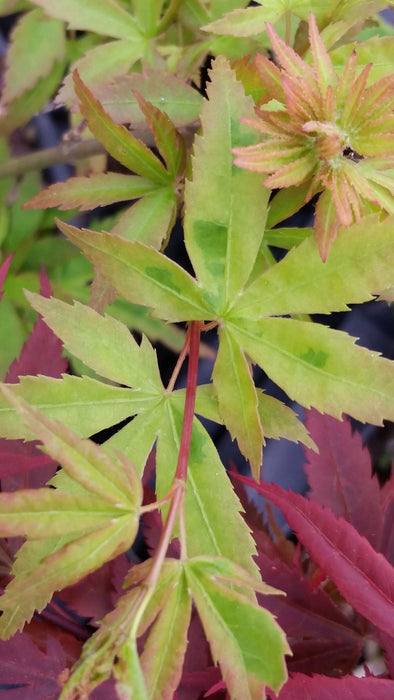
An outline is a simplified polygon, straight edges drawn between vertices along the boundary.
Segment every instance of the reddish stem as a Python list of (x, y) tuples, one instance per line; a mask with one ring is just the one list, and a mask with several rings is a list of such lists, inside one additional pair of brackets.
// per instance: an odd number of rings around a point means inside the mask
[(174, 369), (168, 385), (166, 391), (170, 394), (174, 389), (175, 383), (187, 354), (189, 350), (190, 340), (190, 328), (189, 326), (186, 336), (184, 345), (180, 354), (178, 358)]
[(175, 478), (180, 480), (186, 483), (188, 461), (189, 457), (195, 402), (198, 371), (199, 357), (200, 331), (200, 322), (192, 321), (189, 330), (189, 359), (186, 392), (186, 396), (181, 439)]
[(185, 346), (189, 348), (189, 358), (185, 404), (181, 440), (176, 471), (172, 488), (173, 497), (164, 527), (153, 560), (152, 567), (145, 581), (146, 588), (152, 588), (157, 580), (163, 562), (165, 557), (176, 518), (179, 514), (181, 533), (181, 549), (186, 557), (186, 543), (184, 517), (184, 497), (186, 485), (187, 471), (190, 449), (195, 404), (199, 359), (199, 351), (201, 323), (193, 320), (189, 328)]

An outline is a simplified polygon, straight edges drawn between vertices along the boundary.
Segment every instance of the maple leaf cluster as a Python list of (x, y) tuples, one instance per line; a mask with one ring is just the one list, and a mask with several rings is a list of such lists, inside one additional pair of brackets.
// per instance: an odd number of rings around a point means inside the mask
[(246, 123), (262, 132), (266, 138), (256, 145), (236, 147), (232, 152), (236, 155), (235, 164), (243, 168), (268, 174), (263, 184), (268, 188), (298, 187), (305, 192), (305, 203), (321, 192), (316, 206), (315, 231), (321, 256), (324, 261), (341, 225), (347, 227), (376, 205), (390, 213), (394, 213), (393, 180), (388, 171), (394, 165), (394, 75), (386, 76), (368, 86), (368, 82), (372, 64), (368, 64), (357, 75), (357, 53), (354, 49), (345, 63), (342, 74), (338, 76), (318, 30), (315, 18), (311, 12), (309, 20), (309, 39), (313, 60), (311, 66), (279, 37), (271, 25), (267, 22), (267, 30), (278, 66), (263, 55), (256, 55), (256, 67), (268, 94), (265, 98), (265, 104), (255, 109), (258, 118), (242, 119)]

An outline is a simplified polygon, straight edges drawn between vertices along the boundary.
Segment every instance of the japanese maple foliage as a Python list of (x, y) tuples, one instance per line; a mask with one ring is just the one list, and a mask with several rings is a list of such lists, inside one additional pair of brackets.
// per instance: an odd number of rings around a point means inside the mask
[[(332, 697), (339, 692), (349, 698), (389, 697), (394, 689), (394, 680), (373, 678), (365, 679), (348, 678), (340, 683), (328, 677), (351, 672), (361, 655), (364, 639), (371, 638), (387, 646), (386, 655), (389, 664), (393, 653), (394, 571), (390, 563), (393, 557), (392, 539), (381, 534), (394, 525), (386, 507), (391, 498), (394, 479), (393, 474), (381, 489), (377, 477), (372, 472), (371, 461), (358, 433), (352, 432), (349, 421), (340, 422), (311, 410), (305, 421), (319, 449), (319, 455), (305, 448), (306, 462), (304, 466), (310, 488), (307, 498), (288, 492), (275, 485), (262, 482), (258, 484), (243, 476), (234, 474), (235, 480), (249, 485), (280, 507), (300, 542), (289, 556), (289, 543), (280, 538), (275, 542), (267, 529), (253, 517), (255, 539), (259, 550), (257, 559), (263, 578), (269, 583), (275, 582), (288, 596), (284, 599), (276, 598), (264, 603), (275, 615), (287, 634), (294, 655), (287, 662), (291, 677), (279, 694), (279, 698), (315, 698), (319, 687), (319, 697)], [(345, 601), (354, 607), (352, 614), (344, 605)], [(312, 673), (324, 675), (310, 677), (303, 675)], [(300, 543), (306, 549), (301, 554)]]
[[(321, 322), (321, 316), (393, 297), (394, 219), (393, 33), (377, 15), (384, 2), (359, 0), (264, 1), (251, 7), (242, 0), (99, 0), (0, 0), (0, 14), (18, 12), (10, 35), (0, 105), (0, 308), (6, 344), (12, 329), (20, 334), (1, 356), (4, 380), (0, 384), (0, 682), (10, 698), (77, 700), (199, 700), (205, 696), (220, 700), (314, 700), (394, 698), (394, 474), (382, 485), (372, 471), (369, 454), (345, 416), (377, 426), (394, 418), (394, 363), (342, 331)], [(7, 160), (18, 139), (13, 132), (41, 108), (50, 109), (54, 98), (72, 113), (73, 129), (53, 152)], [(302, 496), (260, 479), (266, 440), (283, 438), (304, 445), (309, 492)], [(209, 427), (214, 423), (236, 442), (254, 477), (228, 472)], [(24, 171), (74, 157), (81, 162), (73, 178), (43, 188), (38, 176)], [(386, 666), (383, 676), (353, 677), (369, 639), (380, 645)], [(289, 227), (285, 221), (312, 200), (316, 208), (313, 226)], [(290, 399), (291, 407), (261, 388), (254, 365)], [(158, 339), (178, 350), (167, 379)], [(270, 503), (280, 508), (295, 536), (287, 539), (276, 523)], [(211, 376), (199, 381), (205, 337), (210, 343)], [(182, 232), (182, 263), (173, 260), (174, 221)], [(110, 205), (112, 214), (96, 220), (87, 211)], [(77, 209), (82, 213), (68, 222), (63, 212)], [(294, 408), (297, 402), (307, 415), (303, 422)], [(50, 279), (39, 273), (44, 258)], [(56, 221), (62, 235), (46, 230)]]

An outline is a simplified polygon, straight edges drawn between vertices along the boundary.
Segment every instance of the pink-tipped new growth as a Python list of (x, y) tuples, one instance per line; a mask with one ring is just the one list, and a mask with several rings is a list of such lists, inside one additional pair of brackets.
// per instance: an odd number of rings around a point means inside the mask
[[(244, 121), (264, 134), (264, 140), (255, 145), (234, 149), (236, 166), (263, 173), (267, 176), (263, 183), (268, 189), (310, 185), (304, 202), (319, 194), (316, 207), (315, 232), (321, 256), (324, 261), (341, 225), (347, 227), (371, 210), (371, 204), (394, 214), (394, 182), (387, 171), (394, 166), (394, 76), (386, 76), (368, 86), (371, 64), (365, 66), (357, 76), (357, 54), (354, 50), (347, 59), (341, 75), (337, 75), (330, 57), (319, 33), (315, 18), (311, 12), (309, 19), (309, 38), (313, 65), (308, 64), (279, 37), (271, 25), (267, 23), (267, 29), (278, 67), (261, 54), (255, 60), (258, 71), (269, 94), (267, 103), (256, 109), (257, 118)], [(270, 110), (270, 100), (280, 102), (280, 109)]]

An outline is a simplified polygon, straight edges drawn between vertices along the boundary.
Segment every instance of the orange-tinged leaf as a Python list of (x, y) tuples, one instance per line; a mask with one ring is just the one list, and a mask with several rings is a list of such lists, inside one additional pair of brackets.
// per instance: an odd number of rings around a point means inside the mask
[(266, 27), (269, 38), (277, 60), (284, 69), (296, 76), (302, 77), (313, 78), (313, 71), (297, 53), (280, 38), (270, 23), (266, 23)]
[(353, 49), (346, 61), (342, 72), (339, 78), (336, 92), (338, 105), (342, 108), (352, 89), (357, 72), (357, 52)]
[(176, 130), (168, 115), (149, 102), (138, 92), (134, 90), (134, 94), (141, 109), (154, 135), (157, 146), (166, 164), (169, 173), (174, 177), (179, 174), (179, 171), (185, 167), (186, 159), (186, 151), (184, 142), (182, 137)]
[(308, 153), (296, 159), (291, 163), (283, 165), (273, 174), (268, 176), (264, 182), (264, 186), (273, 189), (282, 187), (295, 186), (301, 185), (307, 178), (311, 176), (316, 166), (312, 153)]
[[(77, 582), (82, 578), (129, 548), (134, 540), (138, 525), (138, 518), (130, 513), (114, 522), (110, 521), (98, 529), (66, 543), (37, 563), (35, 568), (24, 573), (22, 561), (22, 550), (18, 561), (19, 574), (8, 584), (6, 591), (0, 599), (0, 607), (3, 611), (0, 621), (0, 638), (5, 639), (11, 636), (30, 620), (35, 610), (41, 611), (49, 601), (54, 592)], [(35, 545), (36, 541), (23, 544), (24, 551), (28, 551), (29, 545)]]
[(353, 121), (354, 125), (365, 129), (368, 125), (371, 118), (376, 119), (385, 114), (391, 115), (391, 106), (393, 99), (393, 94), (394, 88), (392, 75), (382, 78), (371, 85), (363, 92), (363, 99), (357, 111), (353, 116)]
[(262, 54), (256, 53), (254, 60), (257, 69), (263, 84), (268, 88), (270, 97), (275, 99), (279, 102), (284, 103), (286, 98), (285, 93), (283, 89), (280, 70), (272, 61)]
[(324, 117), (322, 110), (322, 99), (314, 85), (310, 85), (306, 78), (296, 77), (290, 73), (284, 73), (282, 77), (282, 84), (285, 91), (287, 109), (290, 113), (292, 123), (295, 119), (300, 125), (305, 119), (307, 120), (314, 116), (317, 119)]
[(102, 106), (83, 82), (79, 76), (78, 72), (74, 71), (73, 75), (76, 94), (79, 100), (81, 112), (87, 120), (90, 131), (104, 146), (112, 156), (130, 170), (159, 184), (167, 184), (171, 177), (162, 164), (143, 142), (134, 137), (126, 128), (113, 122)]
[(88, 177), (71, 177), (65, 182), (61, 182), (51, 185), (24, 203), (23, 209), (58, 207), (61, 211), (80, 207), (81, 211), (92, 209), (99, 206), (106, 206), (112, 203), (135, 199), (157, 190), (159, 186), (148, 179), (134, 175), (126, 175), (115, 173), (92, 174)]
[(84, 252), (85, 256), (102, 271), (104, 276), (126, 300), (153, 308), (157, 316), (173, 321), (190, 320), (203, 320), (212, 318), (214, 313), (205, 300), (195, 279), (177, 264), (153, 248), (136, 241), (131, 241), (109, 234), (79, 229), (59, 221), (58, 226), (67, 237)]
[(143, 95), (146, 100), (166, 113), (176, 127), (185, 126), (197, 120), (203, 99), (198, 91), (173, 74), (163, 70), (154, 70), (144, 67), (142, 73), (135, 72), (130, 75), (122, 75), (114, 82), (99, 85), (92, 90), (107, 112), (116, 123), (130, 123), (136, 128), (144, 128), (145, 120), (132, 91), (136, 91)]
[(336, 238), (340, 224), (337, 214), (331, 190), (325, 190), (320, 196), (315, 208), (315, 234), (318, 244), (321, 257), (324, 262), (327, 258), (331, 247)]
[(314, 64), (314, 70), (320, 89), (323, 98), (328, 86), (335, 87), (338, 80), (330, 57), (322, 40), (319, 32), (314, 14), (311, 12), (309, 16), (309, 38)]
[(352, 128), (354, 116), (356, 116), (359, 109), (362, 105), (370, 71), (373, 64), (369, 64), (365, 66), (352, 85), (352, 89), (344, 102), (344, 105), (341, 116), (341, 123), (344, 128), (348, 127)]

